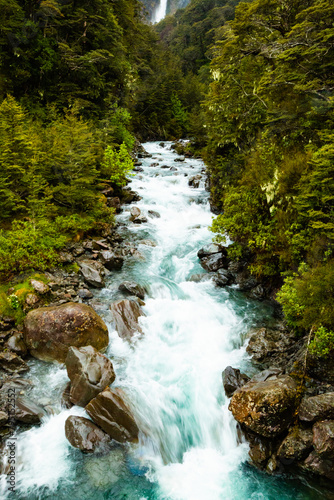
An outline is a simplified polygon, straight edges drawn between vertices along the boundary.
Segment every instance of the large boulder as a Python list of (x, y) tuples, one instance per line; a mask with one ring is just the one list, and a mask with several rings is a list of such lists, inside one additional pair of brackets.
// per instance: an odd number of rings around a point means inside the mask
[(217, 286), (222, 287), (229, 285), (233, 283), (234, 279), (232, 275), (228, 270), (224, 269), (219, 269), (215, 274), (213, 280)]
[(251, 379), (246, 375), (241, 373), (239, 369), (231, 368), (233, 367), (229, 366), (225, 368), (222, 374), (225, 393), (227, 397), (231, 397), (235, 391), (244, 385)]
[(235, 419), (247, 428), (260, 435), (266, 437), (273, 437), (279, 435), (289, 427), (292, 421), (298, 402), (298, 385), (290, 376), (285, 375), (271, 377), (264, 381), (250, 381), (233, 394), (229, 407), (232, 412)]
[(83, 417), (77, 416), (69, 416), (65, 423), (65, 434), (67, 439), (71, 445), (85, 453), (92, 453), (110, 442), (110, 437), (91, 421)]
[(40, 406), (35, 403), (28, 398), (23, 396), (16, 399), (15, 408), (15, 420), (22, 423), (27, 424), (33, 424), (41, 422), (42, 417), (46, 415), (45, 410)]
[(283, 352), (291, 346), (291, 337), (284, 331), (265, 328), (252, 330), (248, 345), (246, 349), (247, 353), (252, 356), (253, 362), (260, 363), (266, 362), (270, 358)]
[(313, 427), (313, 443), (315, 450), (322, 458), (329, 459), (334, 459), (334, 420), (327, 420), (325, 421), (317, 422)]
[(108, 329), (104, 322), (92, 308), (87, 305), (69, 302), (60, 306), (44, 307), (29, 312), (26, 317), (24, 323), (24, 340), (31, 354), (37, 358), (46, 361), (57, 361), (64, 362), (66, 358), (69, 347), (73, 346), (80, 347), (90, 345), (99, 350), (105, 350), (108, 344)]
[(145, 296), (145, 291), (143, 287), (136, 283), (135, 282), (125, 281), (126, 282), (122, 282), (119, 286), (119, 290), (129, 295), (133, 295), (138, 297), (143, 300)]
[(101, 427), (109, 436), (119, 442), (133, 441), (137, 440), (139, 431), (138, 427), (131, 412), (123, 400), (122, 393), (119, 389), (112, 390), (108, 388), (101, 393), (86, 406), (86, 411), (95, 423)]
[(227, 262), (226, 257), (221, 253), (216, 253), (211, 255), (210, 255), (201, 259), (200, 263), (203, 268), (207, 271), (210, 272), (214, 272), (221, 268), (225, 266)]
[(323, 459), (316, 451), (310, 452), (310, 454), (302, 464), (302, 468), (308, 472), (321, 476), (333, 481), (334, 479), (334, 461), (330, 459)]
[(299, 411), (299, 420), (306, 422), (314, 422), (318, 420), (330, 419), (334, 419), (334, 393), (330, 392), (307, 398), (303, 399), (300, 406)]
[(217, 244), (211, 243), (201, 248), (197, 253), (198, 258), (201, 259), (210, 255), (223, 252), (222, 251), (222, 247), (221, 246)]
[(115, 375), (111, 361), (105, 356), (100, 353), (92, 346), (78, 348), (74, 347), (70, 347), (65, 361), (68, 375), (71, 381), (70, 400), (73, 404), (84, 407), (95, 397), (108, 386), (113, 383), (115, 379)]
[(121, 338), (131, 339), (136, 332), (143, 333), (138, 323), (139, 317), (144, 315), (143, 311), (137, 302), (128, 299), (124, 299), (113, 303), (110, 306), (115, 325), (115, 328)]
[(122, 267), (124, 263), (124, 258), (120, 255), (113, 252), (109, 250), (105, 250), (101, 252), (100, 253), (100, 257), (101, 261), (106, 268), (111, 271), (116, 270), (120, 270)]
[(282, 463), (291, 463), (294, 461), (298, 461), (306, 458), (311, 451), (313, 446), (312, 442), (313, 440), (313, 434), (311, 429), (301, 429), (298, 425), (289, 430), (289, 434), (287, 436), (283, 441), (280, 446), (277, 453)]
[(101, 274), (101, 270), (96, 261), (88, 259), (78, 261), (80, 268), (82, 274), (86, 283), (96, 288), (102, 288), (105, 286), (105, 282)]

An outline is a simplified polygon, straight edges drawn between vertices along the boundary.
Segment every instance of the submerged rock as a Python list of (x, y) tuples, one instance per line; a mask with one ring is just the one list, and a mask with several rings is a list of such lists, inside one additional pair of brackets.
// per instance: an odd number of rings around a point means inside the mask
[(286, 375), (276, 377), (272, 377), (264, 382), (250, 381), (233, 394), (229, 407), (232, 412), (235, 419), (247, 428), (260, 435), (266, 437), (273, 437), (278, 435), (287, 429), (291, 423), (298, 403), (298, 385), (290, 376)]
[(123, 400), (122, 393), (119, 389), (112, 390), (108, 388), (101, 393), (86, 406), (86, 411), (95, 423), (101, 427), (109, 436), (119, 442), (133, 441), (137, 440), (139, 431), (138, 427), (131, 412)]
[(65, 434), (67, 439), (71, 445), (85, 453), (92, 453), (101, 448), (101, 445), (108, 444), (110, 441), (110, 436), (104, 432), (95, 424), (86, 418), (78, 416), (69, 416), (65, 423)]
[(115, 328), (121, 338), (131, 339), (136, 332), (143, 333), (138, 323), (139, 317), (144, 315), (143, 311), (137, 302), (128, 299), (124, 299), (113, 303), (110, 307), (115, 324)]
[(225, 266), (227, 262), (226, 257), (221, 253), (216, 253), (211, 255), (210, 255), (201, 259), (200, 263), (203, 268), (207, 271), (210, 272), (214, 272), (221, 268)]
[(225, 368), (222, 374), (225, 393), (227, 397), (231, 397), (235, 391), (247, 383), (251, 379), (246, 375), (241, 373), (239, 369), (231, 368), (233, 367), (229, 366)]
[(68, 375), (71, 381), (70, 396), (70, 401), (79, 406), (86, 406), (88, 403), (108, 386), (113, 383), (115, 379), (115, 375), (111, 361), (91, 346), (80, 348), (70, 347), (65, 362)]
[(156, 211), (152, 210), (148, 210), (148, 215), (152, 218), (159, 218), (162, 216)]
[(318, 420), (330, 419), (334, 419), (334, 393), (332, 392), (330, 393), (326, 393), (311, 397), (303, 399), (300, 406), (299, 411), (299, 420), (306, 422), (314, 422)]
[(29, 312), (24, 321), (24, 340), (31, 354), (37, 358), (46, 361), (50, 361), (54, 360), (64, 362), (66, 358), (68, 350), (70, 346), (80, 347), (91, 345), (99, 350), (104, 350), (108, 344), (108, 329), (104, 322), (92, 308), (87, 305), (70, 302), (60, 306), (46, 307), (40, 308)]
[(124, 293), (136, 296), (140, 298), (140, 299), (144, 299), (145, 295), (145, 289), (141, 286), (135, 282), (125, 281), (119, 285), (119, 290), (123, 292)]

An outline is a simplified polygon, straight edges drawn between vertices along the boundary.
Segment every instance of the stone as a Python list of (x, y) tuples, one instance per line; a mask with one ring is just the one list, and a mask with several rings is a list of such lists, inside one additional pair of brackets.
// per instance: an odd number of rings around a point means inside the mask
[(249, 291), (255, 288), (258, 284), (257, 280), (253, 277), (248, 275), (248, 273), (242, 273), (237, 275), (235, 280), (237, 285), (238, 285), (239, 290), (245, 292)]
[(29, 371), (29, 367), (21, 357), (15, 353), (8, 351), (0, 352), (0, 368), (10, 373), (21, 373)]
[(107, 240), (101, 240), (96, 239), (92, 240), (93, 245), (93, 249), (96, 250), (109, 250), (109, 247), (106, 241)]
[(88, 259), (78, 261), (80, 268), (82, 274), (86, 283), (96, 288), (104, 288), (105, 284), (104, 280), (100, 273), (100, 271), (95, 261)]
[(135, 282), (125, 281), (119, 285), (119, 290), (126, 294), (133, 295), (138, 297), (143, 300), (145, 297), (145, 289), (141, 286)]
[(299, 420), (306, 422), (314, 422), (318, 420), (334, 419), (334, 393), (330, 392), (303, 399), (300, 406), (299, 411)]
[(262, 328), (258, 329), (255, 329), (249, 340), (246, 350), (248, 354), (252, 357), (253, 362), (260, 363), (267, 361), (268, 357), (281, 353), (290, 347), (291, 343), (291, 338), (287, 335), (285, 331), (268, 329), (269, 328)]
[(129, 220), (132, 221), (133, 221), (138, 217), (141, 215), (141, 210), (137, 207), (132, 207), (130, 211), (130, 213), (131, 215)]
[(95, 424), (86, 418), (78, 416), (69, 416), (65, 423), (65, 436), (71, 445), (85, 453), (92, 453), (100, 449), (104, 445), (108, 444), (110, 441), (110, 437)]
[(200, 263), (201, 265), (206, 271), (211, 272), (215, 272), (219, 270), (221, 268), (225, 267), (227, 263), (226, 257), (221, 253), (217, 253), (210, 255), (201, 259)]
[(73, 255), (71, 253), (62, 251), (60, 253), (59, 251), (59, 256), (60, 262), (64, 264), (68, 264), (73, 263), (74, 259)]
[(124, 263), (124, 258), (120, 255), (108, 250), (100, 252), (100, 255), (101, 261), (106, 268), (111, 271), (116, 270), (120, 270), (122, 267)]
[(138, 438), (139, 429), (130, 410), (123, 400), (123, 393), (118, 389), (112, 390), (108, 388), (101, 393), (86, 406), (86, 410), (88, 414), (96, 424), (100, 426), (112, 439), (122, 443), (128, 441), (136, 441)]
[(32, 307), (36, 305), (39, 301), (39, 296), (33, 293), (28, 293), (26, 297), (25, 302), (28, 307)]
[(8, 414), (6, 412), (2, 411), (0, 411), (0, 427), (4, 426), (8, 421)]
[(334, 461), (329, 459), (324, 459), (314, 450), (306, 459), (303, 463), (302, 468), (307, 471), (317, 475), (322, 476), (330, 480), (334, 480)]
[(203, 282), (211, 280), (213, 276), (211, 274), (203, 273), (197, 273), (199, 274), (194, 274), (190, 276), (189, 281), (196, 282), (196, 283), (201, 282)]
[(73, 407), (73, 404), (70, 399), (70, 396), (71, 382), (68, 382), (66, 385), (61, 397), (61, 406), (67, 409), (69, 409)]
[[(115, 197), (108, 199), (107, 205), (111, 208), (114, 208), (116, 213), (120, 213), (121, 211), (121, 202), (119, 197)], [(136, 167), (137, 169), (141, 167)], [(143, 170), (142, 168), (141, 170)]]
[(33, 424), (41, 422), (42, 417), (46, 415), (46, 413), (43, 408), (32, 401), (26, 397), (19, 397), (16, 399), (15, 410), (15, 420), (22, 423), (27, 424)]
[(229, 407), (235, 419), (247, 428), (260, 435), (266, 437), (273, 437), (278, 435), (285, 431), (291, 424), (298, 402), (298, 383), (288, 375), (282, 375), (262, 382), (250, 381), (233, 394)]
[(157, 245), (154, 241), (147, 239), (143, 240), (141, 240), (137, 243), (139, 244), (152, 247), (156, 247)]
[(246, 375), (241, 373), (239, 369), (231, 368), (233, 367), (229, 366), (225, 368), (222, 374), (223, 380), (223, 384), (226, 396), (230, 398), (235, 391), (247, 383), (251, 379)]
[(134, 219), (133, 222), (134, 224), (138, 224), (147, 223), (148, 221), (148, 220), (144, 215), (140, 215)]
[(123, 187), (122, 194), (122, 201), (124, 204), (128, 204), (134, 202), (140, 201), (141, 199), (141, 197), (135, 192), (130, 189), (124, 188)]
[(93, 294), (90, 290), (83, 288), (79, 289), (78, 290), (78, 296), (83, 299), (89, 299), (93, 298)]
[(313, 426), (313, 443), (315, 451), (323, 458), (328, 459), (334, 459), (334, 420), (326, 420), (318, 422)]
[(188, 185), (193, 188), (199, 188), (202, 177), (200, 174), (197, 174), (197, 175), (190, 177), (188, 181)]
[(111, 361), (105, 356), (100, 353), (92, 346), (80, 347), (82, 348), (70, 347), (65, 362), (68, 375), (71, 382), (70, 395), (70, 401), (79, 406), (85, 406), (95, 397), (108, 386), (113, 383), (115, 379), (115, 375)]
[(213, 254), (220, 253), (222, 252), (222, 247), (219, 245), (211, 243), (211, 244), (205, 246), (200, 249), (197, 253), (198, 258), (201, 259), (205, 257), (209, 256)]
[(219, 269), (215, 274), (213, 278), (213, 279), (215, 283), (218, 287), (223, 287), (229, 285), (233, 283), (234, 279), (232, 275), (228, 270), (224, 269)]
[(24, 321), (24, 340), (31, 354), (37, 358), (46, 361), (57, 361), (64, 362), (66, 358), (69, 346), (82, 347), (90, 345), (99, 350), (105, 350), (108, 344), (108, 329), (104, 322), (92, 308), (85, 304), (69, 302), (60, 306), (46, 307), (33, 310), (28, 313)]
[(110, 306), (115, 325), (115, 329), (117, 330), (119, 337), (127, 339), (131, 339), (136, 332), (143, 333), (138, 323), (139, 317), (144, 315), (144, 314), (140, 306), (134, 301), (125, 299), (113, 303)]
[(152, 218), (159, 218), (162, 216), (156, 211), (152, 210), (148, 210), (148, 215)]
[(249, 295), (249, 297), (255, 300), (262, 300), (264, 299), (266, 294), (265, 290), (261, 284), (259, 284), (250, 290)]
[(7, 349), (8, 349), (13, 352), (20, 356), (26, 356), (27, 352), (27, 347), (24, 341), (20, 332), (15, 332), (8, 340), (6, 344)]
[(289, 430), (287, 437), (283, 441), (280, 446), (277, 453), (282, 463), (288, 465), (295, 461), (299, 461), (305, 459), (309, 454), (312, 450), (313, 433), (311, 429), (301, 429), (298, 425)]

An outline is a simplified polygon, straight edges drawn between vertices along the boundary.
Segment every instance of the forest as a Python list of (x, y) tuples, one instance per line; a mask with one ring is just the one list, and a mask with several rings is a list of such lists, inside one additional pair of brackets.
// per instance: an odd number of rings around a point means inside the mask
[(235, 0), (193, 0), (184, 8), (153, 26), (149, 23), (142, 3), (136, 0), (67, 0), (0, 0), (0, 260), (0, 279), (8, 282), (15, 273), (30, 269), (43, 270), (59, 262), (58, 252), (69, 240), (113, 224), (114, 212), (107, 204), (102, 192), (106, 185), (122, 186), (133, 164), (132, 153), (136, 141), (190, 138), (190, 150), (204, 158), (208, 166), (212, 203), (219, 214), (213, 221), (212, 230), (217, 241), (224, 241), (227, 233), (233, 242), (229, 249), (230, 257), (249, 260), (251, 271), (257, 278), (274, 283), (287, 320), (299, 333), (314, 332), (313, 350), (320, 355), (326, 355), (334, 340), (334, 262), (333, 249), (334, 227), (334, 114), (334, 6), (330, 0), (257, 0), (242, 2)]

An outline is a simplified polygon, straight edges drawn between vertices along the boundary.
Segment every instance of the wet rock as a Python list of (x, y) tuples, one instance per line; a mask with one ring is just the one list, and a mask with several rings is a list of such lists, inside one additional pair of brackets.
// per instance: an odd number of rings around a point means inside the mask
[(315, 450), (322, 458), (329, 459), (334, 459), (334, 420), (327, 420), (325, 421), (317, 422), (313, 427), (313, 443)]
[(248, 275), (248, 273), (241, 273), (236, 276), (236, 283), (238, 286), (240, 291), (246, 292), (251, 290), (255, 288), (258, 284), (257, 280), (253, 277)]
[(159, 165), (159, 163), (158, 162), (154, 162), (150, 164), (150, 167), (158, 167)]
[(136, 441), (138, 438), (139, 429), (130, 410), (123, 400), (122, 392), (118, 389), (111, 390), (108, 388), (91, 401), (86, 407), (87, 412), (94, 422), (98, 425), (113, 439), (119, 442)]
[(235, 392), (232, 397), (229, 407), (235, 419), (247, 428), (260, 435), (266, 437), (273, 437), (278, 435), (287, 429), (291, 423), (297, 406), (298, 384), (289, 376), (283, 375), (261, 382), (253, 382), (252, 380)]
[[(218, 253), (222, 253), (224, 251), (222, 246), (215, 244), (212, 243), (201, 248), (197, 253), (198, 258), (201, 259), (208, 256)], [(226, 256), (226, 251), (225, 254)]]
[(233, 283), (234, 279), (231, 273), (225, 269), (219, 269), (216, 274), (215, 274), (213, 279), (216, 285), (220, 287), (223, 287), (229, 285)]
[(41, 422), (42, 417), (46, 415), (46, 413), (42, 407), (36, 404), (32, 401), (26, 397), (19, 397), (16, 399), (15, 412), (15, 420), (22, 423), (27, 424), (33, 424)]
[(36, 305), (39, 301), (41, 299), (37, 295), (33, 293), (29, 293), (26, 297), (25, 302), (27, 306), (31, 308)]
[(36, 292), (42, 295), (43, 295), (49, 292), (50, 290), (48, 285), (41, 281), (40, 281), (33, 279), (29, 281), (31, 285)]
[(73, 404), (84, 407), (95, 397), (108, 386), (113, 383), (115, 379), (115, 375), (111, 361), (91, 346), (80, 348), (70, 347), (65, 362), (68, 375), (71, 381), (70, 400)]
[(144, 172), (144, 170), (140, 165), (136, 165), (133, 170), (135, 172)]
[(96, 288), (103, 288), (105, 285), (104, 279), (101, 275), (100, 270), (95, 261), (88, 259), (78, 261), (82, 274), (86, 283)]
[(124, 263), (124, 258), (120, 255), (111, 251), (107, 250), (105, 251), (100, 252), (100, 255), (101, 261), (106, 268), (111, 271), (116, 270), (120, 270), (122, 267)]
[(225, 267), (226, 263), (227, 263), (226, 258), (222, 253), (216, 253), (211, 255), (210, 255), (201, 259), (200, 263), (203, 268), (207, 271), (209, 272), (213, 272), (218, 271), (218, 269)]
[(262, 371), (253, 376), (251, 380), (254, 382), (263, 382), (271, 378), (275, 378), (280, 375), (282, 374), (282, 370), (281, 370), (277, 368), (271, 368)]
[(202, 177), (200, 174), (197, 174), (197, 175), (190, 177), (188, 181), (188, 185), (193, 188), (199, 188)]
[(143, 333), (138, 323), (139, 317), (145, 315), (140, 307), (136, 302), (131, 300), (125, 299), (113, 303), (110, 307), (112, 315), (114, 320), (115, 326), (119, 336), (126, 339), (131, 339), (136, 332)]
[(184, 162), (185, 160), (184, 156), (183, 158), (179, 157), (175, 159), (174, 158), (174, 162)]
[(211, 274), (203, 273), (197, 273), (199, 274), (194, 274), (190, 276), (189, 281), (195, 282), (197, 282), (195, 283), (208, 281), (212, 279), (212, 275)]
[(124, 204), (128, 204), (134, 202), (140, 201), (141, 197), (135, 192), (130, 189), (124, 188), (123, 187), (122, 196), (122, 201)]
[(134, 219), (133, 218), (133, 223), (136, 224), (140, 224), (149, 222), (148, 221), (148, 220), (145, 216), (141, 214), (142, 215), (140, 215)]
[(289, 430), (289, 434), (287, 436), (283, 441), (280, 446), (277, 453), (282, 463), (288, 465), (295, 461), (299, 461), (304, 459), (308, 456), (312, 449), (313, 445), (312, 446), (313, 435), (312, 430), (308, 429), (304, 430), (297, 426), (296, 426)]
[(162, 216), (156, 211), (152, 210), (148, 210), (148, 215), (152, 218), (159, 218)]
[(247, 433), (247, 439), (249, 442), (250, 447), (249, 452), (249, 456), (252, 462), (258, 467), (263, 469), (272, 455), (275, 445), (271, 440), (258, 436), (254, 434)]
[(255, 287), (251, 289), (249, 293), (249, 297), (255, 300), (262, 300), (265, 298), (266, 294), (265, 290), (261, 284), (260, 284)]
[(16, 354), (20, 356), (26, 356), (27, 352), (27, 347), (24, 341), (20, 332), (15, 332), (8, 340), (6, 344), (7, 349), (8, 349)]
[(70, 302), (60, 306), (48, 307), (44, 307), (29, 312), (24, 321), (24, 340), (31, 354), (36, 358), (47, 361), (56, 360), (61, 362), (65, 361), (70, 346), (80, 347), (91, 345), (99, 350), (104, 350), (108, 344), (108, 331), (107, 327), (103, 321), (92, 308), (84, 304)]
[(78, 290), (78, 296), (83, 299), (89, 299), (93, 298), (93, 294), (90, 290), (83, 288), (79, 289)]
[[(121, 206), (121, 202), (119, 197), (112, 197), (114, 198), (110, 198), (107, 203), (108, 207), (113, 208), (114, 208), (116, 213), (120, 213), (122, 209)], [(139, 168), (138, 166), (137, 168)]]
[(299, 410), (299, 420), (306, 422), (314, 422), (318, 420), (334, 419), (334, 392), (330, 392), (307, 398), (304, 398), (301, 403)]
[(129, 221), (130, 219), (130, 221), (134, 221), (135, 219), (141, 215), (141, 210), (137, 207), (132, 207), (130, 212), (131, 214)]
[(330, 480), (334, 480), (334, 461), (329, 459), (324, 459), (318, 455), (316, 451), (313, 451), (306, 459), (303, 463), (302, 468), (307, 471), (317, 475), (322, 476)]
[(28, 371), (29, 367), (21, 357), (15, 353), (9, 351), (0, 352), (0, 368), (10, 373), (22, 373)]
[(251, 379), (246, 375), (241, 373), (239, 369), (231, 368), (233, 367), (229, 366), (225, 368), (222, 374), (223, 379), (223, 383), (226, 396), (230, 398), (235, 391), (247, 383)]
[(175, 172), (178, 170), (176, 167), (170, 167), (170, 171)]
[(141, 240), (137, 243), (139, 244), (152, 247), (156, 247), (157, 245), (154, 241), (147, 239), (143, 240)]
[(61, 406), (67, 409), (69, 409), (73, 407), (73, 404), (70, 399), (70, 396), (71, 382), (68, 382), (62, 394), (61, 399)]
[(142, 299), (146, 298), (145, 297), (145, 289), (141, 286), (135, 282), (125, 281), (119, 285), (119, 290), (127, 294), (134, 295)]
[(67, 439), (71, 445), (85, 453), (92, 453), (99, 449), (110, 442), (110, 437), (91, 421), (83, 417), (77, 416), (69, 416), (65, 423), (65, 434)]
[(260, 363), (267, 361), (270, 357), (283, 352), (291, 346), (291, 338), (285, 331), (277, 330), (273, 330), (265, 328), (261, 328), (255, 330), (251, 336), (246, 350), (248, 354), (252, 356), (253, 362)]

